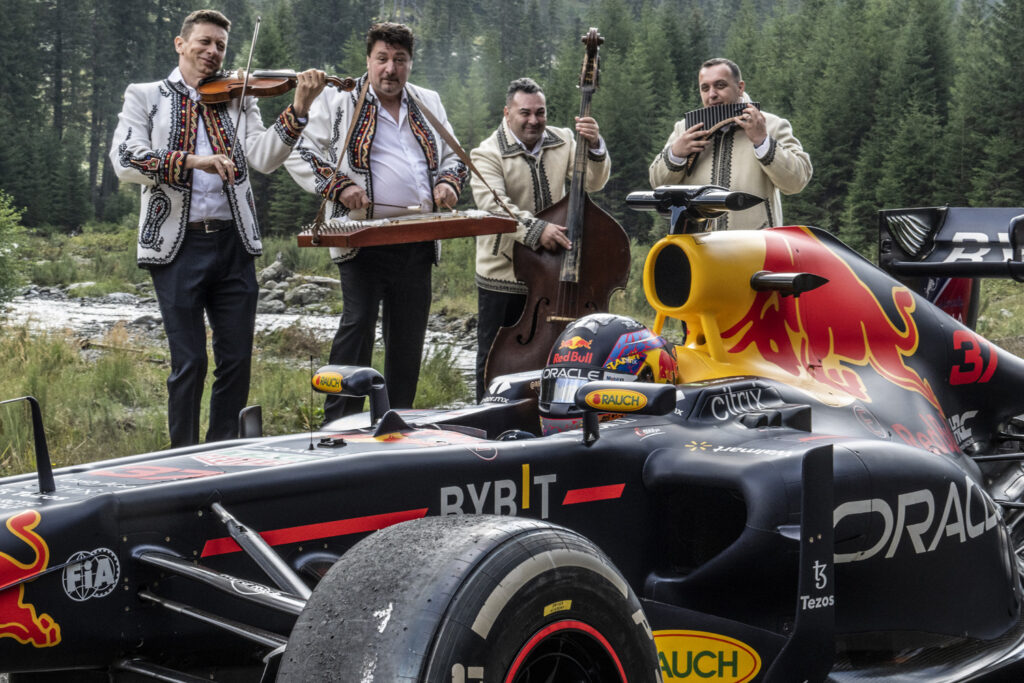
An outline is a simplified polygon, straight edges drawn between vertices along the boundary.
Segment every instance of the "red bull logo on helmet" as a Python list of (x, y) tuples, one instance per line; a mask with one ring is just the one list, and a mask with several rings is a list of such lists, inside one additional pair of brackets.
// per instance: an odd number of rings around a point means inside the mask
[(28, 546), (31, 558), (27, 563), (0, 551), (0, 638), (12, 638), (23, 644), (30, 644), (38, 648), (54, 646), (61, 642), (61, 627), (47, 614), (38, 612), (34, 605), (25, 601), (25, 584), (22, 580), (41, 574), (48, 566), (50, 554), (48, 543), (34, 530), (42, 518), (37, 510), (27, 510), (8, 518), (5, 525), (8, 532)]
[(765, 230), (765, 270), (776, 272), (811, 272), (828, 278), (828, 285), (792, 298), (784, 298), (776, 291), (758, 292), (750, 309), (733, 325), (721, 333), (732, 354), (754, 349), (761, 357), (794, 377), (804, 377), (865, 401), (871, 401), (857, 368), (869, 367), (887, 381), (924, 397), (937, 409), (941, 410), (932, 386), (905, 362), (917, 352), (920, 337), (913, 315), (916, 305), (913, 294), (904, 286), (893, 286), (889, 293), (896, 317), (893, 321), (870, 288), (840, 256), (822, 244), (805, 227)]
[(582, 348), (591, 349), (592, 344), (592, 340), (588, 340), (578, 336), (574, 336), (561, 342), (559, 348), (562, 349), (566, 348), (573, 349), (577, 349)]

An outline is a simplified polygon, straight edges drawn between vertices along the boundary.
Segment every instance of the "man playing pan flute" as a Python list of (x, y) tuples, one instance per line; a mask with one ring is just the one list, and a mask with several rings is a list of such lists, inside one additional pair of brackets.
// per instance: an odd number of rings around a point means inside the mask
[(756, 229), (783, 224), (781, 194), (799, 193), (811, 179), (812, 167), (810, 160), (787, 120), (760, 110), (749, 100), (738, 66), (728, 59), (716, 58), (704, 62), (697, 76), (703, 107), (748, 104), (738, 108), (733, 121), (709, 136), (704, 122), (694, 122), (685, 117), (676, 123), (667, 143), (650, 165), (649, 177), (652, 188), (664, 185), (718, 185), (731, 190), (750, 193), (764, 198), (764, 204), (741, 212), (727, 213), (707, 224), (709, 230), (738, 229)]

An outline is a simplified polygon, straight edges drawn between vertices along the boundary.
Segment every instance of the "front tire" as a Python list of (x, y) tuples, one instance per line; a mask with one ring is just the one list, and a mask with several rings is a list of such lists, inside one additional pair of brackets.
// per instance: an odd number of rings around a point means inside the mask
[(293, 629), (280, 669), (278, 681), (334, 680), (527, 683), (660, 681), (654, 642), (637, 598), (612, 563), (589, 541), (575, 532), (540, 521), (507, 517), (458, 516), (426, 518), (390, 527), (365, 538), (341, 558), (318, 585)]

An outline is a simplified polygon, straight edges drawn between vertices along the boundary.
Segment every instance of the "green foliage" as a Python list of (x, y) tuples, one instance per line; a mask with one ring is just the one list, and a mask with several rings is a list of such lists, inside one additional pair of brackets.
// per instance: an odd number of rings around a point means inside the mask
[(28, 278), (34, 283), (45, 286), (67, 285), (72, 283), (88, 281), (97, 283), (94, 287), (82, 289), (77, 296), (95, 296), (117, 291), (125, 291), (126, 286), (148, 281), (148, 274), (137, 266), (135, 249), (136, 237), (135, 229), (113, 224), (91, 223), (84, 226), (81, 234), (70, 236), (57, 231), (36, 230), (28, 240), (29, 252), (35, 257), (26, 265)]
[[(139, 362), (140, 352), (128, 350), (123, 332), (114, 332), (104, 340), (105, 349), (81, 351), (77, 341), (61, 334), (33, 335), (22, 329), (0, 329), (0, 397), (14, 397), (28, 395), (36, 397), (42, 407), (53, 464), (59, 467), (167, 447), (164, 384), (166, 369), (155, 363)], [(34, 469), (30, 420), (21, 403), (0, 407), (0, 476)]]
[(474, 279), (476, 248), (474, 238), (458, 238), (443, 241), (440, 264), (432, 271), (432, 288), (434, 301), (444, 306), (438, 312), (452, 316), (464, 317), (475, 314), (477, 309), (477, 290)]
[(9, 299), (13, 294), (15, 287), (20, 284), (21, 270), (21, 264), (18, 258), (18, 251), (24, 238), (24, 231), (20, 223), (21, 211), (15, 208), (12, 204), (11, 198), (0, 189), (0, 303)]
[(441, 346), (428, 353), (422, 364), (414, 407), (419, 408), (446, 407), (473, 400), (472, 391), (466, 377), (454, 364), (454, 352), (451, 346)]

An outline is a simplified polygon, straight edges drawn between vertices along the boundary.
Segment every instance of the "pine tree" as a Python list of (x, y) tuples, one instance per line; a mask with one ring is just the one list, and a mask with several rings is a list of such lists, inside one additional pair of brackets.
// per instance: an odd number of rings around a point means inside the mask
[(989, 39), (985, 42), (991, 51), (987, 66), (983, 71), (989, 77), (984, 81), (986, 90), (994, 95), (985, 101), (986, 115), (991, 118), (987, 128), (991, 135), (986, 142), (981, 163), (975, 167), (969, 196), (973, 204), (993, 206), (1024, 205), (1024, 162), (1020, 158), (1019, 150), (1024, 142), (1024, 89), (1019, 86), (1020, 73), (1024, 73), (1024, 56), (1020, 48), (1020, 39), (1024, 32), (1024, 0), (1005, 0), (994, 7)]

